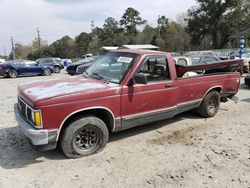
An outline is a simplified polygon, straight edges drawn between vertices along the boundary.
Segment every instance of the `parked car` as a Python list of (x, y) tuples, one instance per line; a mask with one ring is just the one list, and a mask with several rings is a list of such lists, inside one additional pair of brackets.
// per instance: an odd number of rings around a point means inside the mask
[[(69, 65), (68, 67), (67, 65), (66, 72), (70, 75), (75, 75), (77, 70), (78, 66), (82, 65), (84, 66), (81, 68), (86, 68), (91, 65), (94, 60), (94, 58), (92, 57), (90, 58), (85, 58), (78, 61)], [(79, 71), (81, 70), (80, 68)]]
[(18, 103), (15, 107), (15, 112), (16, 118), (21, 129), (32, 144), (43, 149), (54, 149), (59, 143), (66, 157), (75, 158), (93, 154), (102, 150), (108, 142), (110, 133), (169, 118), (188, 110), (197, 109), (198, 113), (203, 117), (208, 118), (215, 116), (219, 109), (221, 101), (226, 102), (225, 98), (230, 97), (238, 92), (241, 76), (238, 72), (222, 73), (214, 72), (210, 74), (201, 75), (194, 77), (181, 78), (183, 74), (189, 71), (196, 70), (205, 70), (220, 67), (242, 66), (242, 60), (233, 60), (211, 64), (201, 64), (193, 66), (181, 66), (175, 64), (171, 54), (165, 52), (141, 50), (116, 50), (108, 52), (104, 55), (99, 57), (90, 68), (88, 68), (84, 74), (70, 78), (62, 78), (58, 80), (53, 80), (45, 82), (40, 81), (31, 83), (23, 84), (18, 86)]
[(248, 73), (245, 77), (244, 79), (245, 83), (249, 88), (250, 86), (250, 73)]
[(205, 55), (201, 56), (192, 56), (192, 65), (203, 64), (207, 64), (212, 62), (221, 61), (221, 59), (215, 56)]
[(0, 75), (6, 77), (14, 78), (18, 76), (24, 76), (39, 75), (43, 75), (47, 76), (54, 72), (54, 68), (51, 66), (40, 65), (40, 64), (34, 61), (24, 60), (14, 60), (12, 61), (7, 61), (4, 63), (0, 64)]
[(62, 59), (62, 61), (64, 65), (64, 67), (66, 67), (71, 64), (72, 64), (72, 63), (71, 59)]
[[(243, 72), (247, 73), (249, 72), (250, 60), (250, 49), (248, 48), (246, 49), (244, 49), (244, 54), (243, 52), (242, 58), (244, 61), (243, 60), (244, 65), (243, 68)], [(236, 51), (230, 54), (230, 59), (239, 59), (239, 50)]]
[(0, 58), (0, 63), (4, 63), (5, 61), (5, 59)]
[(56, 73), (60, 73), (61, 69), (65, 68), (64, 67), (64, 65), (61, 59), (59, 58), (40, 58), (35, 61), (37, 62), (41, 65), (52, 66), (54, 67), (54, 72)]
[(94, 62), (95, 61), (89, 61), (91, 62), (87, 62), (83, 64), (78, 66), (76, 70), (75, 75), (78, 75), (84, 73), (86, 69), (92, 66)]
[(173, 56), (175, 63), (179, 65), (184, 65), (185, 66), (192, 65), (192, 60), (191, 56)]

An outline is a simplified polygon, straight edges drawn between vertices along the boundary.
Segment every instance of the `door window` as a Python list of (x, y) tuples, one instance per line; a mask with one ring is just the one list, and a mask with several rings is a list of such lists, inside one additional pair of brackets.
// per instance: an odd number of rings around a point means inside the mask
[(154, 82), (166, 80), (170, 79), (169, 74), (169, 70), (166, 58), (165, 57), (159, 58), (147, 58), (144, 62), (140, 68), (138, 72), (139, 74), (143, 74), (146, 76), (147, 80), (147, 82)]

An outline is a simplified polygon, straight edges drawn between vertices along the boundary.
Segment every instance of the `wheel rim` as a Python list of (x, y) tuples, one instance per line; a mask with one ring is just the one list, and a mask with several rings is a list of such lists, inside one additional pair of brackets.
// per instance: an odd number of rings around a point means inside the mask
[(210, 113), (214, 113), (216, 111), (218, 103), (217, 99), (218, 98), (214, 96), (212, 97), (208, 100), (208, 112)]
[(50, 72), (47, 68), (46, 70), (45, 68), (44, 73), (46, 76), (50, 74)]
[(16, 73), (13, 71), (12, 70), (9, 74), (11, 78), (15, 78), (16, 77)]
[(101, 134), (99, 129), (93, 126), (88, 126), (84, 127), (78, 131), (77, 132), (74, 137), (73, 142), (73, 147), (77, 149), (84, 150), (89, 150), (93, 148), (94, 147), (99, 144), (100, 140), (100, 134)]

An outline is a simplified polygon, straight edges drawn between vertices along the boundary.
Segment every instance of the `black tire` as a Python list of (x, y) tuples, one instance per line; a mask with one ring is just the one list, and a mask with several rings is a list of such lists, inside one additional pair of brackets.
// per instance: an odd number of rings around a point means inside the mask
[(60, 69), (61, 70), (59, 66), (54, 66), (54, 72), (56, 73), (60, 73)]
[(14, 70), (10, 70), (8, 74), (9, 77), (12, 78), (16, 78), (17, 76), (17, 72)]
[(92, 116), (86, 116), (81, 118), (74, 121), (66, 127), (62, 134), (61, 139), (60, 141), (62, 150), (67, 157), (70, 158), (76, 158), (80, 157), (94, 154), (100, 151), (104, 148), (108, 141), (109, 137), (109, 132), (104, 122), (100, 119), (96, 117)]
[(44, 69), (43, 74), (43, 75), (47, 76), (51, 75), (51, 73), (50, 69), (46, 69), (48, 68)]
[(198, 108), (198, 112), (202, 117), (209, 118), (215, 116), (219, 109), (220, 105), (220, 94), (216, 91), (211, 91), (206, 95)]

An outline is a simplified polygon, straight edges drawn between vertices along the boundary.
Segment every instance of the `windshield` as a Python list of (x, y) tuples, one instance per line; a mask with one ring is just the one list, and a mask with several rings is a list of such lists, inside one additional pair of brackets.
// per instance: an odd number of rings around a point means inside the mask
[(122, 79), (126, 73), (130, 65), (132, 65), (135, 59), (136, 55), (137, 54), (129, 53), (114, 52), (110, 52), (100, 56), (94, 61), (94, 63), (90, 68), (85, 71), (86, 72), (84, 73), (93, 78), (101, 80), (105, 80), (105, 81), (119, 84)]

